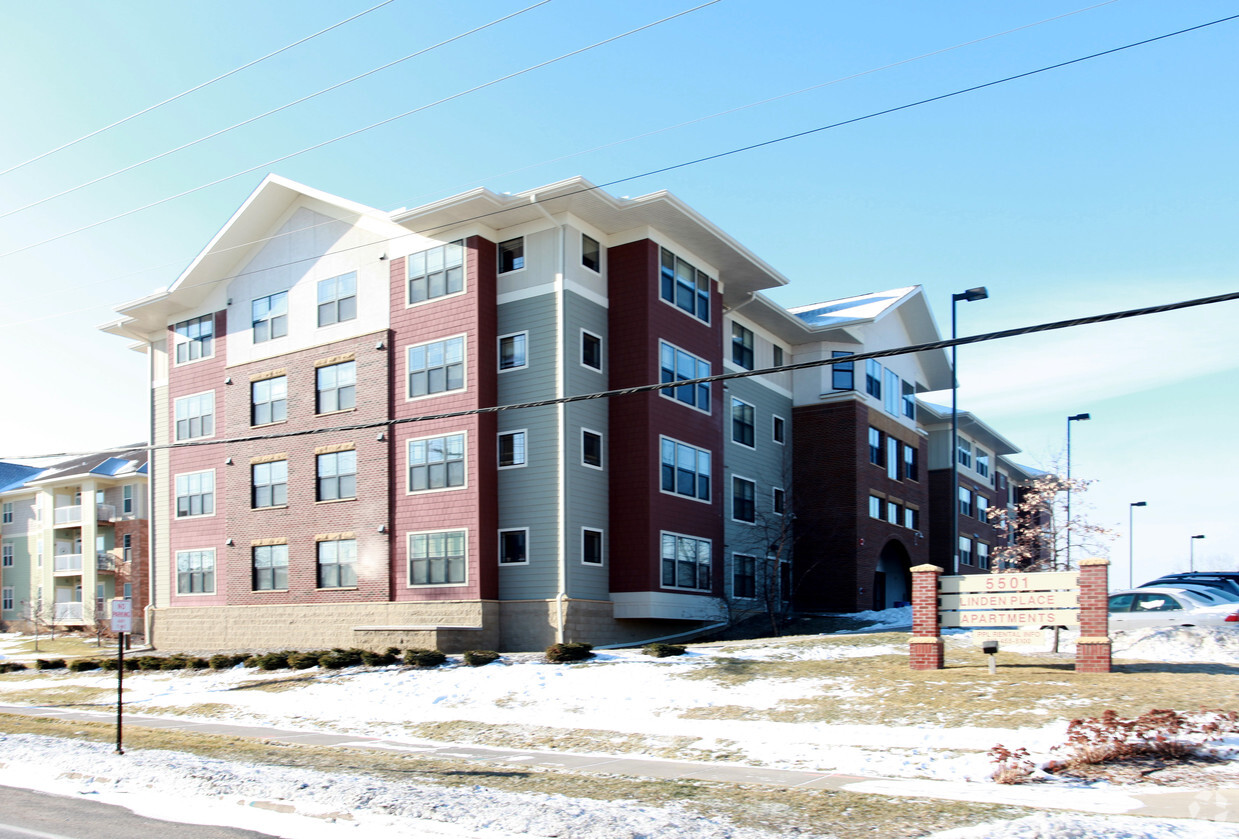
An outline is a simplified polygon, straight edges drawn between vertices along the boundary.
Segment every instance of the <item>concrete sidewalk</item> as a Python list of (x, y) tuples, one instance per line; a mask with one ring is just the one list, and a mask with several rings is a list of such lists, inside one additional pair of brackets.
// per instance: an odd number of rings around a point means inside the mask
[[(124, 725), (257, 739), (283, 743), (396, 752), (482, 763), (540, 767), (582, 773), (596, 773), (659, 779), (695, 780), (804, 789), (821, 789), (883, 795), (992, 803), (1103, 814), (1192, 819), (1239, 823), (1239, 788), (1187, 789), (1162, 787), (1136, 791), (1129, 788), (1092, 789), (872, 777), (727, 764), (508, 749), (288, 730), (264, 726), (199, 722), (126, 713)], [(0, 706), (0, 713), (87, 722), (115, 722), (115, 712), (48, 706)]]

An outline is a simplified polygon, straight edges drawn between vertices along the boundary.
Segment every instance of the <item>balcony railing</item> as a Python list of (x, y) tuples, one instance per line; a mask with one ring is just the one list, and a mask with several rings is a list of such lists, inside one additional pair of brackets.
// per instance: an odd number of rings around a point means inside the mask
[(59, 602), (54, 604), (54, 609), (53, 620), (58, 623), (64, 621), (75, 620), (79, 621), (83, 619), (83, 602)]
[(63, 506), (54, 508), (54, 522), (57, 526), (62, 525), (80, 523), (82, 518), (82, 505), (74, 505), (72, 506)]
[(62, 554), (56, 555), (53, 559), (53, 569), (55, 573), (72, 572), (80, 573), (82, 569), (82, 554)]
[(96, 556), (96, 569), (100, 571), (107, 571), (111, 572), (115, 570), (116, 560), (113, 556), (105, 552), (98, 552)]

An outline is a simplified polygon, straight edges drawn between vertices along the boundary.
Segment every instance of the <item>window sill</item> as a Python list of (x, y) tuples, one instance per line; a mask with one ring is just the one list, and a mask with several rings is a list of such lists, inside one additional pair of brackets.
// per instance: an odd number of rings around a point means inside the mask
[(326, 592), (333, 591), (354, 591), (359, 590), (357, 586), (342, 587), (320, 587), (316, 588), (316, 591), (322, 591)]
[(353, 502), (358, 499), (355, 497), (321, 500), (316, 500), (314, 504), (333, 504), (345, 502)]
[(275, 505), (259, 507), (251, 507), (251, 511), (278, 510), (285, 510), (289, 508), (289, 505), (285, 504), (283, 505)]
[(268, 423), (256, 424), (251, 423), (251, 428), (264, 428), (286, 424), (289, 420), (285, 419), (283, 420), (273, 421)]
[(257, 594), (265, 594), (288, 593), (289, 589), (263, 589), (261, 590), (252, 590), (252, 593)]
[(354, 407), (327, 412), (318, 412), (314, 415), (320, 417), (337, 415), (355, 412), (357, 410), (355, 406)]

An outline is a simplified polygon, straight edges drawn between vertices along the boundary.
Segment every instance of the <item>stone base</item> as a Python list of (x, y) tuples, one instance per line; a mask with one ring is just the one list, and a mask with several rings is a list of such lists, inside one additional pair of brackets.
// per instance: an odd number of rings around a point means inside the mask
[(944, 665), (944, 640), (940, 637), (914, 637), (910, 639), (909, 649), (911, 670), (931, 670), (942, 669)]
[(1079, 638), (1077, 642), (1076, 662), (1075, 666), (1076, 672), (1091, 673), (1108, 673), (1112, 671), (1111, 644), (1110, 639), (1091, 639)]

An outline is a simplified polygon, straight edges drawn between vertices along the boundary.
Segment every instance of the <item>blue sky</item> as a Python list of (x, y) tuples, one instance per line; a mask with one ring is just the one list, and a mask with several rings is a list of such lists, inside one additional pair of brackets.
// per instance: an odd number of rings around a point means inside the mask
[[(859, 4), (723, 0), (669, 22), (304, 155), (268, 166), (272, 160), (698, 5), (693, 2), (553, 0), (505, 22), (214, 140), (0, 220), (0, 348), (5, 368), (0, 456), (81, 450), (146, 439), (144, 358), (96, 329), (117, 305), (169, 284), (268, 171), (383, 209), (412, 206), (478, 186), (515, 192), (577, 174), (602, 183), (916, 101), (1239, 13), (1235, 2), (894, 2)], [(991, 299), (960, 306), (961, 335), (1233, 291), (1239, 287), (1235, 78), (1239, 77), (1238, 20), (1077, 65), (738, 155), (616, 185), (619, 196), (670, 189), (793, 280), (774, 299), (789, 306), (920, 283), (926, 288), (941, 329), (948, 330), (950, 293), (985, 284)], [(1116, 526), (1114, 582), (1127, 581), (1127, 504), (1137, 500), (1136, 578), (1186, 566), (1189, 536), (1198, 533), (1197, 566), (1236, 567), (1235, 454), (1227, 421), (1237, 412), (1238, 302), (960, 349), (960, 401), (1025, 450), (1022, 460), (1044, 468), (1062, 455), (1067, 415), (1089, 411), (1094, 419), (1073, 427), (1073, 474), (1098, 481), (1086, 497), (1095, 521)], [(379, 2), (42, 2), (1, 5), (0, 170), (4, 170), (374, 6)], [(537, 2), (396, 2), (131, 122), (0, 177), (0, 215), (279, 106)], [(255, 166), (255, 171), (145, 211), (17, 253), (10, 252)], [(815, 89), (755, 107), (742, 106), (807, 88)]]

